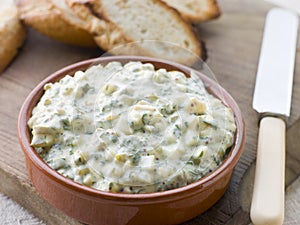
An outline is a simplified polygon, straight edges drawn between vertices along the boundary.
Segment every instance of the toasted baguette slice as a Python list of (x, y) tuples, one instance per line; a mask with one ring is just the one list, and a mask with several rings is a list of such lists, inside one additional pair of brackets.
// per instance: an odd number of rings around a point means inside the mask
[[(114, 47), (118, 47), (123, 50), (123, 54), (135, 54), (159, 57), (179, 62), (188, 61), (188, 55), (193, 56), (202, 54), (200, 44), (193, 32), (192, 27), (183, 20), (176, 10), (171, 8), (159, 0), (145, 0), (143, 1), (137, 0), (67, 0), (71, 7), (80, 4), (84, 5), (91, 11), (90, 14), (95, 15), (98, 19), (114, 25), (123, 35), (123, 40), (118, 41), (115, 36), (113, 45), (107, 46), (95, 36), (96, 41), (103, 49), (110, 50)], [(127, 46), (120, 47), (124, 42), (131, 43)], [(121, 53), (118, 49), (116, 52)], [(136, 43), (134, 46), (132, 42)]]
[[(126, 39), (121, 29), (111, 22), (106, 20), (102, 19), (100, 15), (96, 15), (88, 1), (82, 0), (65, 0), (66, 3), (81, 20), (85, 22), (85, 28), (89, 32), (94, 35), (94, 38), (99, 47), (106, 51), (113, 48), (118, 45), (127, 44), (130, 40)], [(57, 1), (64, 1), (64, 0), (54, 0)]]
[(162, 0), (170, 6), (178, 10), (182, 17), (189, 21), (194, 22), (201, 22), (209, 20), (216, 18), (220, 15), (220, 10), (217, 4), (216, 0)]
[(1, 0), (0, 3), (0, 73), (2, 72), (16, 55), (19, 47), (23, 44), (25, 37), (25, 30), (20, 21), (18, 11), (16, 6), (13, 0)]
[(17, 4), (19, 8), (20, 12), (20, 18), (23, 20), (25, 24), (32, 27), (38, 31), (56, 40), (66, 43), (78, 46), (89, 47), (95, 47), (97, 46), (94, 40), (93, 35), (88, 32), (85, 28), (85, 22), (81, 20), (74, 14), (72, 10), (68, 8), (64, 1), (60, 0), (55, 1), (49, 0), (17, 0)]

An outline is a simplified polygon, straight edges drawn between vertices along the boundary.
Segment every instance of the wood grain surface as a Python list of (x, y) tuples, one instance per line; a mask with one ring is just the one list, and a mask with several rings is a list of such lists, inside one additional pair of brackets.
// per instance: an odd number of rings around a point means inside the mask
[[(207, 63), (214, 73), (217, 80), (235, 98), (243, 113), (245, 119), (247, 138), (244, 152), (235, 170), (228, 190), (222, 198), (208, 211), (192, 220), (185, 223), (186, 225), (233, 224), (241, 225), (250, 223), (249, 212), (253, 181), (257, 140), (258, 122), (259, 116), (252, 108), (252, 98), (260, 49), (264, 26), (265, 15), (272, 5), (258, 0), (218, 0), (223, 14), (218, 20), (195, 25), (195, 29), (201, 38), (205, 42), (208, 53)], [(48, 224), (80, 224), (67, 216), (50, 205), (40, 197), (28, 178), (23, 154), (18, 142), (17, 131), (17, 117), (23, 102), (34, 86), (53, 72), (65, 66), (78, 61), (99, 56), (103, 53), (100, 49), (88, 49), (69, 46), (52, 40), (28, 28), (28, 33), (26, 42), (15, 59), (0, 77), (0, 187), (0, 191), (14, 199)], [(300, 156), (298, 148), (300, 144), (300, 65), (299, 50), (300, 42), (298, 37), (297, 53), (291, 115), (287, 124), (287, 162), (286, 175), (287, 195), (286, 209), (288, 218), (284, 224), (297, 224), (300, 212), (300, 180), (296, 180), (300, 174)]]

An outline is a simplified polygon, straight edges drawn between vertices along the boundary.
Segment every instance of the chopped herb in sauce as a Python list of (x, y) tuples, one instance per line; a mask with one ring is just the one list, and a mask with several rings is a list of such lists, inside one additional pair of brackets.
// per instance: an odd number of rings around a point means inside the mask
[(233, 143), (236, 128), (232, 111), (207, 92), (200, 78), (191, 72), (189, 79), (180, 71), (168, 71), (164, 69), (155, 70), (154, 66), (150, 63), (130, 62), (124, 65), (118, 62), (111, 62), (105, 66), (95, 65), (84, 72), (80, 71), (76, 72), (74, 76), (66, 76), (58, 82), (45, 85), (45, 91), (40, 101), (34, 109), (28, 123), (32, 133), (32, 139), (31, 144), (46, 162), (54, 169), (66, 177), (83, 184), (104, 191), (126, 193), (139, 193), (163, 191), (184, 186), (197, 180), (209, 173), (222, 163)]

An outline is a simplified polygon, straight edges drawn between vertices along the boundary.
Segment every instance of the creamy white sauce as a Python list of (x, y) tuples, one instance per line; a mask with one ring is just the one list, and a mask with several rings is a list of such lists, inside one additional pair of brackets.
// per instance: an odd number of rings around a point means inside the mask
[(139, 193), (162, 191), (184, 186), (204, 176), (216, 168), (224, 159), (227, 150), (233, 143), (236, 127), (231, 109), (225, 106), (216, 98), (208, 93), (199, 77), (192, 73), (190, 78), (186, 78), (183, 73), (176, 71), (156, 70), (152, 64), (143, 64), (139, 62), (129, 62), (123, 66), (117, 62), (112, 62), (105, 66), (97, 65), (90, 68), (85, 72), (79, 71), (75, 73), (74, 77), (66, 76), (58, 82), (46, 84), (44, 94), (34, 110), (28, 124), (32, 131), (32, 145), (49, 165), (63, 175), (75, 181), (101, 190), (114, 192)]

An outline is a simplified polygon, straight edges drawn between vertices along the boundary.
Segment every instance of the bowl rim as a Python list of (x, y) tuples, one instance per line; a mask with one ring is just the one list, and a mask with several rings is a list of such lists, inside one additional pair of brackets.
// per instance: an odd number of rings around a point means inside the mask
[[(32, 162), (36, 166), (47, 176), (49, 176), (61, 185), (74, 191), (84, 193), (89, 196), (98, 197), (123, 201), (134, 200), (143, 200), (143, 202), (153, 199), (159, 200), (167, 200), (169, 196), (182, 198), (182, 193), (190, 194), (192, 189), (198, 192), (200, 192), (211, 185), (215, 179), (231, 167), (235, 167), (243, 151), (245, 143), (245, 123), (241, 111), (236, 102), (228, 92), (216, 82), (212, 80), (202, 73), (184, 65), (166, 60), (157, 58), (138, 56), (128, 56), (109, 56), (94, 58), (78, 62), (65, 67), (51, 74), (40, 82), (30, 93), (25, 100), (19, 113), (18, 124), (18, 138), (23, 151), (26, 157), (29, 157)], [(59, 81), (63, 77), (69, 74), (72, 75), (80, 68), (84, 68), (86, 69), (93, 65), (100, 63), (107, 63), (113, 61), (125, 61), (123, 62), (136, 61), (160, 63), (170, 65), (183, 71), (194, 71), (202, 79), (204, 83), (208, 82), (216, 87), (222, 95), (226, 95), (228, 101), (220, 100), (225, 104), (231, 108), (234, 114), (237, 129), (236, 132), (233, 146), (225, 159), (217, 168), (200, 179), (185, 186), (169, 190), (158, 192), (136, 194), (124, 193), (116, 193), (103, 191), (83, 185), (63, 176), (49, 166), (30, 145), (30, 141), (29, 129), (27, 125), (28, 118), (31, 114), (30, 108), (35, 106), (43, 93), (43, 88), (46, 83)]]

